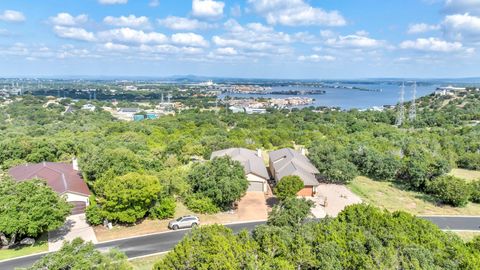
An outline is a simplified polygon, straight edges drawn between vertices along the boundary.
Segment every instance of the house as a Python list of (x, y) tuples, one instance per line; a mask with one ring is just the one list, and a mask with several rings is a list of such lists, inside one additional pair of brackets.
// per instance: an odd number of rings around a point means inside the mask
[(297, 195), (307, 197), (316, 195), (319, 184), (317, 177), (319, 173), (318, 170), (305, 155), (289, 148), (286, 148), (275, 151), (269, 153), (269, 169), (277, 185), (284, 176), (295, 175), (300, 177), (304, 183), (304, 188)]
[(254, 151), (243, 148), (231, 148), (227, 149), (218, 151), (212, 153), (211, 159), (218, 157), (229, 156), (233, 160), (239, 161), (243, 165), (244, 169), (247, 179), (250, 183), (247, 191), (254, 192), (264, 192), (264, 193), (268, 191), (268, 185), (269, 175), (262, 158), (261, 157), (261, 151)]
[(72, 164), (66, 163), (60, 163), (46, 162), (35, 164), (29, 164), (17, 166), (9, 170), (9, 174), (17, 181), (23, 181), (33, 179), (35, 178), (45, 180), (48, 186), (49, 186), (60, 195), (64, 195), (68, 201), (74, 205), (74, 209), (72, 210), (72, 214), (79, 214), (84, 213), (85, 209), (89, 204), (89, 197), (91, 194), (86, 183), (82, 178), (78, 170), (78, 166), (75, 159)]

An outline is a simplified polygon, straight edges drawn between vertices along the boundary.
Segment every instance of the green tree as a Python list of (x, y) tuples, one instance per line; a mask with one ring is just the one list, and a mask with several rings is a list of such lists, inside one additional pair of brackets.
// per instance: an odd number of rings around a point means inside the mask
[(228, 157), (220, 157), (193, 167), (191, 172), (188, 178), (193, 192), (209, 198), (213, 201), (214, 204), (223, 209), (227, 209), (231, 207), (233, 203), (242, 197), (245, 193), (249, 184), (246, 178), (243, 167), (238, 161), (234, 161)]
[(449, 204), (456, 207), (461, 207), (465, 206), (468, 202), (470, 197), (471, 192), (470, 187), (466, 181), (462, 179), (447, 175), (445, 176), (439, 177), (431, 181), (428, 185), (427, 190), (444, 203)]
[(171, 197), (164, 197), (157, 201), (155, 205), (149, 210), (151, 219), (152, 218), (158, 219), (162, 219), (173, 218), (175, 214), (176, 202), (175, 198)]
[(94, 245), (90, 242), (86, 243), (80, 238), (76, 238), (71, 242), (65, 242), (62, 247), (58, 252), (48, 254), (38, 261), (31, 267), (27, 269), (34, 270), (41, 270), (45, 269), (54, 270), (64, 270), (68, 269), (87, 270), (95, 269), (98, 270), (129, 270), (133, 269), (129, 263), (128, 263), (126, 255), (114, 249), (106, 253), (102, 253), (95, 249)]
[(38, 180), (32, 180), (16, 182), (8, 178), (0, 179), (0, 231), (10, 237), (10, 244), (14, 244), (16, 240), (22, 237), (37, 237), (43, 233), (57, 229), (63, 225), (72, 207), (65, 199), (61, 197), (42, 181)]
[(304, 184), (300, 177), (291, 175), (293, 176), (286, 176), (282, 178), (275, 188), (275, 194), (280, 200), (284, 200), (288, 198), (296, 197), (297, 193), (304, 188)]
[(117, 177), (103, 177), (96, 182), (94, 188), (96, 192), (98, 201), (104, 214), (107, 219), (124, 223), (134, 223), (139, 219), (144, 217), (148, 211), (158, 200), (160, 195), (161, 189), (158, 179), (154, 176), (137, 173), (129, 173), (125, 175)]
[(305, 199), (293, 198), (288, 198), (277, 205), (273, 207), (272, 211), (269, 214), (267, 224), (274, 226), (288, 226), (293, 227), (298, 226), (304, 222), (311, 214), (310, 210), (313, 206), (313, 202)]
[(471, 195), (470, 200), (475, 203), (480, 203), (480, 178), (479, 180), (473, 181), (470, 185)]
[(170, 252), (160, 261), (155, 264), (154, 270), (167, 270), (209, 269), (213, 270), (228, 269), (254, 269), (258, 268), (257, 244), (245, 232), (241, 233), (237, 236), (230, 229), (220, 225), (213, 225), (198, 228), (194, 230), (188, 235)]
[(332, 142), (316, 142), (313, 147), (309, 149), (309, 157), (313, 163), (317, 168), (322, 176), (324, 181), (332, 183), (346, 184), (352, 181), (358, 174), (357, 167), (353, 163), (349, 161), (349, 155), (346, 149)]

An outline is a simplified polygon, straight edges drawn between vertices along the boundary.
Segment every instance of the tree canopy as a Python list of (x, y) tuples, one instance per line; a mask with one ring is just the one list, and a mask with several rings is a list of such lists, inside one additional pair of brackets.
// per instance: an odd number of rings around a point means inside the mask
[(200, 194), (211, 199), (215, 205), (226, 210), (233, 205), (232, 204), (243, 196), (247, 189), (249, 184), (247, 180), (242, 166), (238, 161), (234, 161), (228, 157), (220, 157), (193, 167), (191, 172), (188, 178), (192, 188), (193, 193)]
[(280, 200), (284, 200), (288, 198), (295, 197), (296, 197), (297, 193), (303, 189), (304, 188), (304, 184), (300, 177), (292, 175), (293, 176), (286, 176), (282, 178), (275, 188), (275, 194)]
[(49, 187), (43, 181), (35, 180), (16, 182), (8, 178), (0, 179), (0, 232), (5, 234), (10, 237), (11, 244), (21, 237), (36, 237), (43, 233), (59, 228), (63, 225), (72, 207), (68, 202)]

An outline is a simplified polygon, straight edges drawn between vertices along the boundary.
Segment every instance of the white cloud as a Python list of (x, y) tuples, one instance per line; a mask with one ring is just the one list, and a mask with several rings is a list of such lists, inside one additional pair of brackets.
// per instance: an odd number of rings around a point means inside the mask
[(206, 47), (210, 44), (205, 40), (203, 36), (193, 33), (176, 33), (171, 36), (171, 39), (173, 43), (183, 45), (195, 47)]
[(53, 30), (58, 37), (69, 39), (84, 41), (95, 41), (96, 39), (94, 33), (88, 31), (82, 28), (75, 27), (55, 26), (54, 26)]
[(218, 18), (222, 16), (225, 4), (224, 2), (211, 0), (193, 0), (192, 3), (192, 14), (195, 16), (199, 17)]
[(417, 34), (424, 33), (432, 31), (440, 30), (440, 25), (431, 25), (424, 23), (419, 23), (417, 24), (411, 24), (407, 32), (409, 34)]
[(480, 17), (473, 16), (467, 13), (463, 14), (459, 14), (451, 15), (446, 16), (442, 24), (445, 33), (448, 37), (459, 40), (471, 40), (476, 41), (480, 40)]
[(107, 5), (123, 4), (127, 4), (128, 2), (128, 0), (98, 0), (100, 4)]
[(168, 38), (164, 34), (156, 32), (145, 32), (141, 30), (137, 30), (129, 28), (119, 28), (117, 29), (112, 29), (107, 31), (99, 32), (97, 36), (103, 40), (112, 42), (113, 41), (124, 43), (133, 43), (140, 44), (153, 43), (160, 44), (168, 42)]
[(338, 11), (326, 11), (320, 8), (313, 7), (303, 0), (247, 0), (253, 7), (253, 8), (259, 15), (264, 16), (269, 24), (278, 24), (290, 26), (307, 25), (317, 25), (338, 26), (342, 26), (346, 24), (346, 21)]
[(398, 46), (402, 49), (410, 49), (419, 51), (432, 52), (441, 52), (445, 53), (454, 52), (462, 52), (462, 51), (471, 53), (474, 49), (465, 48), (462, 43), (458, 42), (449, 42), (436, 38), (430, 37), (432, 38), (421, 38), (414, 40), (408, 40), (403, 42)]
[(128, 16), (122, 16), (118, 17), (108, 16), (103, 19), (104, 23), (109, 25), (121, 27), (142, 28), (149, 28), (150, 26), (149, 18), (145, 16), (136, 17), (135, 15), (130, 15)]
[(20, 11), (8, 10), (4, 10), (0, 15), (0, 19), (1, 21), (12, 22), (22, 22), (26, 20), (26, 18), (23, 13), (19, 12)]
[(234, 48), (230, 47), (226, 47), (222, 48), (217, 48), (215, 51), (216, 54), (220, 55), (229, 56), (238, 55), (238, 51)]
[(130, 47), (126, 45), (113, 43), (112, 42), (108, 42), (103, 45), (103, 48), (110, 51), (124, 51), (129, 49)]
[(332, 62), (330, 61), (334, 61), (337, 59), (333, 56), (327, 55), (323, 55), (314, 54), (305, 56), (303, 55), (298, 57), (298, 60), (303, 61), (320, 62), (325, 61)]
[[(342, 48), (363, 49), (372, 49), (381, 47), (385, 45), (385, 41), (373, 39), (363, 35), (349, 35), (345, 36), (341, 36), (334, 38), (327, 39), (326, 44), (332, 47)], [(365, 34), (364, 32), (360, 34)]]
[(215, 26), (214, 25), (194, 19), (185, 18), (183, 17), (169, 16), (164, 19), (162, 19), (158, 20), (159, 24), (167, 28), (175, 30), (184, 30), (189, 31), (201, 29), (213, 28)]
[(55, 16), (54, 17), (50, 17), (50, 22), (56, 25), (67, 26), (73, 26), (85, 23), (88, 21), (88, 16), (85, 14), (81, 14), (77, 16), (72, 16), (71, 14), (63, 12), (64, 13), (59, 13)]

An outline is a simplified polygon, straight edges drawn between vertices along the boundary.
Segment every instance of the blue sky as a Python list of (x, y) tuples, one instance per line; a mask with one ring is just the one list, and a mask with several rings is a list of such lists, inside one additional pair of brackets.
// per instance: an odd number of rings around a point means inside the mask
[(479, 60), (480, 40), (480, 0), (242, 0), (41, 0), (1, 0), (0, 5), (0, 76), (65, 76), (69, 75), (108, 76), (164, 76), (189, 74), (209, 76), (272, 78), (313, 78), (318, 79), (337, 78), (408, 77), (469, 77), (480, 76)]

